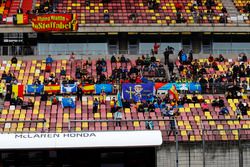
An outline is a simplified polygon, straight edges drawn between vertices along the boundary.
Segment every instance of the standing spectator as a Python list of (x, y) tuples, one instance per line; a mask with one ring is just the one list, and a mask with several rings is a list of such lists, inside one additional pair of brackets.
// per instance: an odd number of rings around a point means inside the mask
[(82, 98), (83, 92), (81, 87), (79, 85), (77, 88), (77, 99), (81, 101), (82, 103)]
[(57, 96), (54, 94), (50, 99), (52, 104), (55, 105), (57, 105), (59, 101)]
[(156, 41), (153, 48), (154, 50), (154, 54), (158, 54), (158, 51), (160, 47), (159, 43), (158, 45)]
[(46, 57), (46, 64), (52, 64), (53, 63), (53, 59), (52, 59), (51, 55), (48, 55), (47, 59)]
[(121, 126), (121, 122), (120, 121), (122, 118), (121, 108), (119, 107), (117, 111), (115, 112), (114, 116), (114, 120), (116, 120), (116, 126)]
[(100, 102), (101, 104), (105, 104), (106, 102), (106, 94), (104, 90), (102, 89), (101, 93), (100, 94)]
[(93, 103), (93, 113), (96, 113), (98, 109), (99, 102), (98, 101), (96, 97)]
[(152, 120), (150, 119), (152, 119), (151, 116), (149, 116), (147, 121), (146, 122), (146, 129), (153, 130), (154, 128), (154, 124)]
[(173, 115), (170, 119), (170, 129), (168, 135), (169, 136), (173, 133), (174, 134), (176, 130), (176, 124), (174, 116)]

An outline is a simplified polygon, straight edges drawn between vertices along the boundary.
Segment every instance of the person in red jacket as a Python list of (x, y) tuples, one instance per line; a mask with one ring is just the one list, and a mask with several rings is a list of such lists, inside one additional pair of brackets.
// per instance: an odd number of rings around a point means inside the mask
[(154, 47), (154, 54), (158, 54), (158, 51), (160, 47), (160, 45), (155, 42)]

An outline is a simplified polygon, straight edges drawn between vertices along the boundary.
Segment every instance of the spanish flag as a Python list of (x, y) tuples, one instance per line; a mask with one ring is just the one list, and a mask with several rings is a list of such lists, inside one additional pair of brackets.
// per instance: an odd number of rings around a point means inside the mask
[(94, 92), (95, 88), (95, 85), (93, 84), (83, 84), (85, 85), (81, 86), (84, 93), (90, 93)]
[(44, 91), (48, 93), (56, 93), (60, 92), (60, 85), (54, 84), (50, 85), (48, 85), (44, 86)]
[(174, 98), (177, 102), (179, 99), (179, 95), (175, 85), (173, 84), (171, 88), (169, 89), (169, 93), (173, 95)]
[(15, 97), (23, 97), (24, 87), (24, 85), (12, 85), (12, 93), (16, 94), (15, 95)]

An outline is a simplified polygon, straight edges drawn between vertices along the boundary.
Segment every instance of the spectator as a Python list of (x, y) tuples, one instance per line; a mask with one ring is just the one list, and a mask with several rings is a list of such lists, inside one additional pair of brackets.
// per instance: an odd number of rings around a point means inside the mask
[(100, 103), (102, 104), (106, 104), (106, 94), (104, 90), (102, 89), (101, 93), (100, 94)]
[(18, 61), (16, 57), (17, 56), (13, 56), (11, 60), (12, 65), (13, 64), (17, 64), (17, 60)]
[(23, 100), (19, 97), (17, 97), (16, 101), (16, 105), (21, 105), (22, 107), (23, 103)]
[(206, 102), (205, 100), (201, 105), (202, 110), (205, 112), (205, 111), (209, 111), (209, 107), (207, 103)]
[(45, 72), (51, 72), (52, 65), (50, 64), (52, 63), (48, 63), (47, 65), (46, 63)]
[(111, 58), (111, 63), (116, 63), (117, 61), (115, 55), (113, 54)]
[(159, 43), (158, 45), (156, 41), (154, 44), (153, 50), (154, 48), (154, 54), (158, 54), (158, 51), (160, 47)]
[(122, 55), (120, 61), (122, 63), (126, 63), (127, 62), (125, 57), (123, 56), (125, 55)]
[(93, 104), (93, 113), (96, 113), (98, 109), (99, 102), (98, 102), (97, 98), (95, 98)]
[(137, 109), (137, 112), (145, 112), (145, 110), (143, 104), (140, 104)]
[(47, 59), (46, 57), (46, 64), (52, 64), (53, 63), (53, 59), (52, 59), (51, 55), (48, 55)]
[(27, 108), (29, 109), (33, 109), (34, 105), (34, 104), (31, 98), (28, 99)]
[(154, 124), (152, 120), (151, 116), (149, 116), (147, 121), (145, 122), (146, 126), (146, 129), (151, 130), (155, 129), (154, 128)]
[(136, 21), (136, 13), (131, 13), (129, 16), (129, 20)]
[(110, 21), (110, 15), (108, 11), (109, 10), (104, 10), (104, 19), (105, 23), (109, 23)]
[(116, 122), (116, 126), (121, 126), (121, 121), (120, 121), (122, 118), (121, 108), (119, 106), (117, 110), (114, 114), (114, 119)]
[(77, 99), (81, 101), (82, 103), (82, 98), (83, 92), (82, 88), (79, 86), (77, 88)]
[(66, 69), (65, 71), (64, 67), (62, 67), (60, 73), (61, 76), (66, 76)]
[(50, 99), (50, 100), (52, 104), (53, 105), (57, 105), (59, 101), (58, 97), (54, 94)]
[(228, 111), (227, 107), (222, 107), (219, 113), (221, 115), (225, 115), (229, 114), (229, 109)]
[(176, 124), (174, 116), (173, 115), (170, 119), (170, 129), (168, 135), (169, 137), (173, 132), (173, 135), (176, 131)]

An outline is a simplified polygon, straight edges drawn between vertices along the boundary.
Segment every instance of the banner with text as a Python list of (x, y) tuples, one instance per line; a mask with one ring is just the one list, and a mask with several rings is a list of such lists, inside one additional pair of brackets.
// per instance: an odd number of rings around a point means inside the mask
[(38, 32), (42, 32), (55, 31), (55, 32), (62, 31), (76, 31), (78, 30), (78, 26), (76, 14), (42, 14), (44, 15), (39, 15), (32, 18), (32, 27), (34, 31)]

